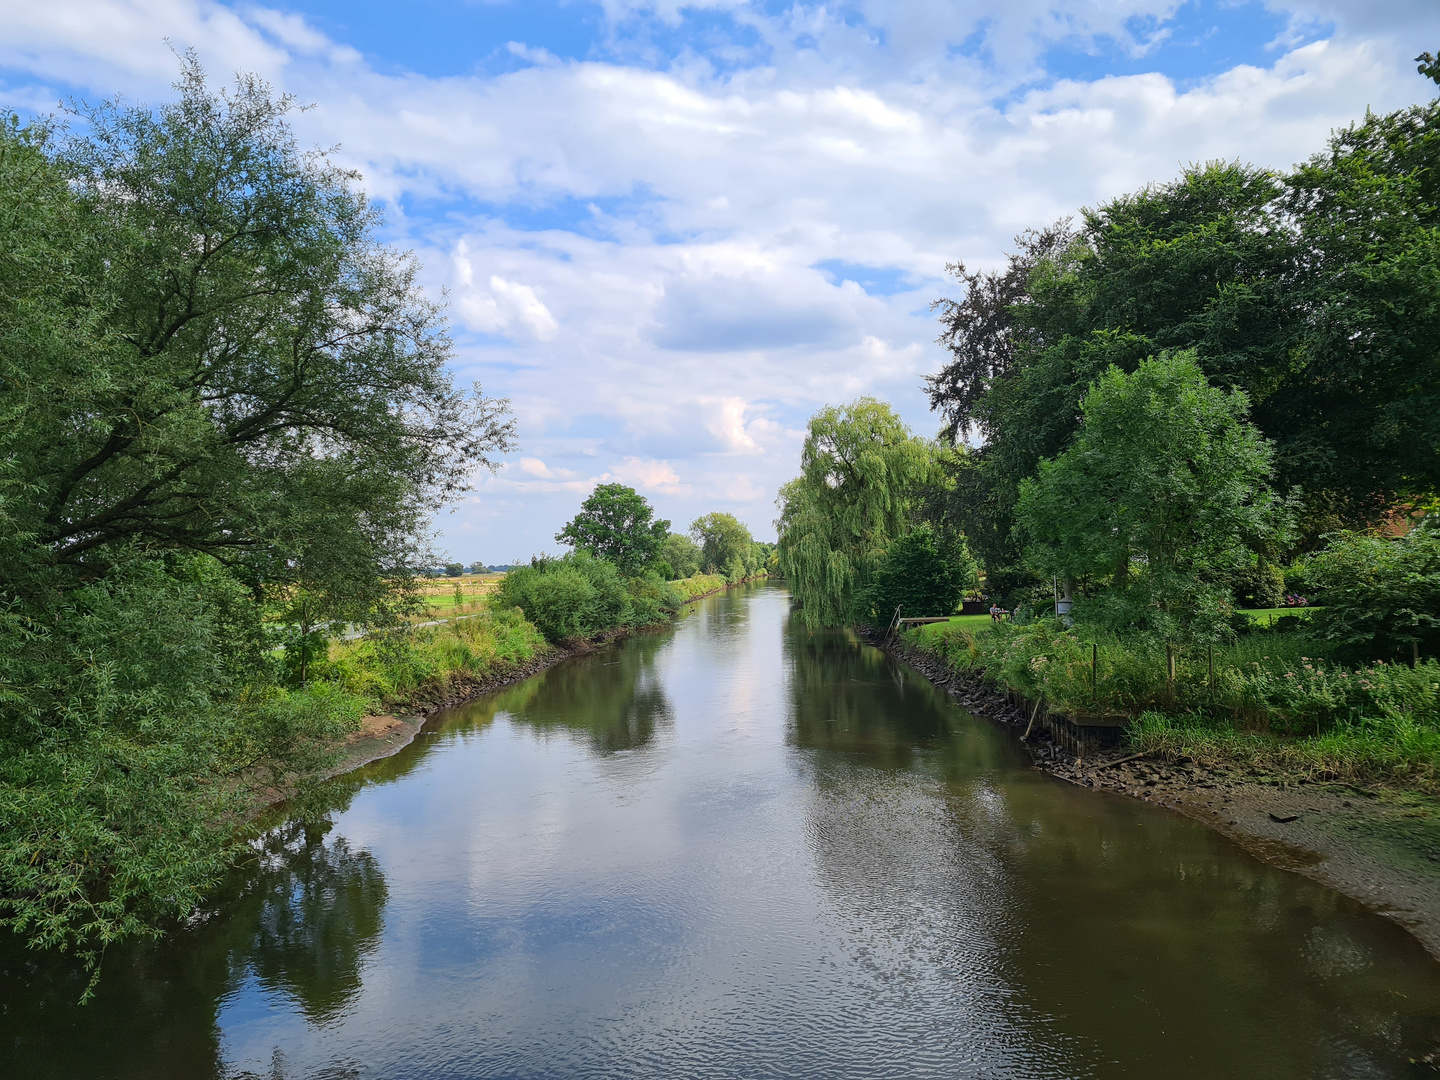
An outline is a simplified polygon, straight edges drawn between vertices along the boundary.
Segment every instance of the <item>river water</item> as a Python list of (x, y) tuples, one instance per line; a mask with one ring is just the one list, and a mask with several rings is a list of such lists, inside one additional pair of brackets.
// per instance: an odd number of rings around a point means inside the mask
[(208, 918), (157, 946), (111, 950), (97, 1001), (74, 1006), (83, 978), (70, 966), (12, 950), (0, 956), (0, 1075), (33, 1078), (298, 1078), (967, 1077), (1347, 1078), (1434, 1075), (1410, 1061), (1440, 1049), (1440, 966), (1396, 925), (1297, 875), (1262, 865), (1219, 836), (1169, 811), (1059, 783), (1032, 770), (1011, 733), (965, 713), (916, 673), (840, 632), (810, 636), (791, 623), (784, 589), (759, 585), (704, 601), (671, 632), (632, 639), (436, 717), (412, 747), (336, 782), (321, 809), (269, 831)]

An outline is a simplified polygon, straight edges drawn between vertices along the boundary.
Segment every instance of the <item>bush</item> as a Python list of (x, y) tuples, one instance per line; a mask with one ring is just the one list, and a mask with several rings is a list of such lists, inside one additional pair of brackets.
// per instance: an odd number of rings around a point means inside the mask
[(955, 611), (966, 591), (978, 586), (978, 570), (962, 539), (948, 542), (926, 522), (908, 534), (891, 542), (860, 602), (861, 612), (874, 622), (887, 624), (898, 606), (911, 616), (948, 615)]
[(1076, 621), (1113, 634), (1196, 644), (1218, 643), (1232, 639), (1234, 611), (1225, 588), (1184, 573), (1159, 572), (1132, 579), (1122, 586), (1109, 588), (1077, 600), (1073, 612)]
[(529, 566), (509, 571), (494, 595), (496, 607), (519, 608), (551, 642), (593, 636), (618, 627), (648, 625), (661, 621), (681, 604), (683, 598), (654, 572), (623, 580), (614, 565), (580, 550), (560, 558), (534, 558)]
[(1286, 573), (1280, 567), (1260, 557), (1243, 570), (1236, 580), (1235, 587), (1236, 601), (1239, 606), (1264, 609), (1280, 606), (1286, 593)]
[(1422, 653), (1433, 655), (1440, 649), (1440, 535), (1428, 529), (1416, 529), (1403, 539), (1393, 540), (1361, 535), (1342, 535), (1310, 560), (1310, 574), (1316, 595), (1309, 597), (1323, 607), (1310, 615), (1314, 632), (1332, 645), (1337, 654), (1352, 660), (1383, 659), (1409, 656), (1416, 645)]

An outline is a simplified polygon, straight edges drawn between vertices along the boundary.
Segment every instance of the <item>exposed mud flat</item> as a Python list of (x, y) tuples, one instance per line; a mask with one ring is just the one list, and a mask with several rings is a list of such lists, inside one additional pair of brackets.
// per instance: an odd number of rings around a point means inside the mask
[[(1038, 768), (1061, 780), (1115, 795), (1135, 798), (1193, 818), (1222, 833), (1263, 861), (1307, 876), (1356, 899), (1407, 928), (1435, 958), (1440, 959), (1440, 819), (1432, 803), (1405, 792), (1259, 776), (1241, 770), (1206, 766), (1185, 757), (1170, 761), (1118, 747), (1091, 758), (1078, 758), (1036, 731), (1025, 744)], [(1024, 732), (1027, 717), (1004, 696), (978, 678), (954, 671), (930, 655), (870, 640), (916, 668), (968, 710)]]

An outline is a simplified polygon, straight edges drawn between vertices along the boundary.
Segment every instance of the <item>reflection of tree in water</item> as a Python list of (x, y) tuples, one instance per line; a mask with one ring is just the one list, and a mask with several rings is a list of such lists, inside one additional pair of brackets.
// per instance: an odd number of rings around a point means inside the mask
[(951, 732), (952, 712), (937, 689), (916, 673), (842, 631), (807, 632), (793, 619), (784, 640), (790, 670), (791, 730), (795, 745), (816, 749), (824, 748), (867, 755), (871, 763), (903, 768), (912, 761), (915, 747), (933, 745)]
[(245, 928), (245, 938), (232, 945), (232, 963), (249, 967), (264, 985), (293, 997), (309, 1021), (323, 1023), (338, 1016), (361, 990), (360, 964), (378, 942), (388, 893), (380, 867), (368, 850), (353, 851), (343, 836), (326, 843), (320, 830), (301, 822), (291, 822), (267, 833), (258, 846), (259, 868), (232, 913), (235, 926)]
[[(157, 943), (111, 947), (95, 1001), (77, 1005), (86, 975), (70, 958), (25, 950), (16, 939), (0, 940), (0, 1074), (39, 1079), (95, 1075), (98, 1061), (115, 1080), (193, 1080), (224, 1075), (217, 1023), (219, 1004), (252, 973), (262, 984), (293, 999), (309, 1021), (322, 1024), (338, 1016), (359, 993), (364, 959), (379, 941), (387, 889), (379, 864), (368, 852), (352, 850), (342, 837), (326, 838), (331, 821), (314, 817), (281, 824), (254, 841), (256, 857), (237, 868), (209, 911)], [(347, 803), (350, 791), (341, 790), (338, 798)]]
[[(1192, 1075), (1397, 1075), (1396, 1062), (1440, 1036), (1433, 1008), (1440, 977), (1418, 964), (1400, 929), (1377, 923), (1348, 901), (1312, 882), (1237, 855), (1224, 839), (1177, 816), (1104, 795), (1077, 791), (1030, 771), (1011, 733), (985, 721), (971, 722), (915, 673), (839, 634), (806, 635), (792, 630), (786, 642), (791, 672), (791, 735), (810, 778), (804, 828), (818, 883), (833, 906), (833, 929), (847, 944), (849, 986), (864, 989), (869, 1021), (881, 1029), (920, 1028), (924, 1044), (958, 1058), (970, 1054), (1028, 1076), (1091, 1075), (1100, 1061), (1129, 1061), (1137, 1074), (1162, 1071), (1183, 1054)], [(1140, 1003), (1151, 1022), (1139, 1024), (1116, 1001)], [(907, 1047), (896, 1045), (891, 1060), (903, 1061)], [(1257, 1067), (1256, 1047), (1272, 1055)]]
[(648, 634), (632, 638), (619, 647), (560, 664), (494, 697), (493, 710), (509, 713), (515, 721), (543, 731), (560, 729), (584, 734), (592, 750), (601, 754), (640, 748), (650, 742), (657, 729), (673, 723), (673, 710), (654, 665), (655, 655), (669, 640), (668, 635)]

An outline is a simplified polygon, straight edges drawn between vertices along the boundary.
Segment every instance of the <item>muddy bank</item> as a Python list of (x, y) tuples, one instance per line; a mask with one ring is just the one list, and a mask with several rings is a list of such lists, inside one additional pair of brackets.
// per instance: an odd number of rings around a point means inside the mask
[[(1405, 792), (1260, 775), (1244, 769), (1203, 765), (1186, 757), (1168, 760), (1119, 746), (1087, 758), (1078, 758), (1037, 730), (1025, 743), (1037, 767), (1058, 779), (1113, 795), (1139, 799), (1205, 823), (1268, 863), (1311, 877), (1405, 926), (1440, 960), (1440, 815), (1433, 801)], [(957, 672), (925, 653), (881, 641), (878, 635), (861, 635), (922, 672), (968, 710), (1024, 732), (1028, 718), (1001, 693), (974, 676)]]

